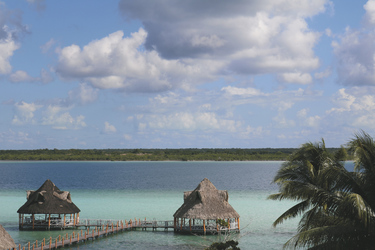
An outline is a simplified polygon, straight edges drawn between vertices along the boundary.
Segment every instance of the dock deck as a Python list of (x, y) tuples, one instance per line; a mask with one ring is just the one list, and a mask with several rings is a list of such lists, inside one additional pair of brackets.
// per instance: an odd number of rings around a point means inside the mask
[(151, 220), (151, 221), (136, 219), (134, 221), (130, 220), (129, 222), (120, 220), (119, 221), (109, 220), (92, 220), (88, 219), (86, 220), (82, 220), (75, 225), (75, 230), (81, 230), (77, 232), (75, 231), (70, 235), (67, 234), (53, 239), (51, 236), (49, 239), (44, 239), (40, 241), (36, 241), (33, 243), (29, 242), (23, 246), (19, 245), (18, 248), (20, 250), (36, 250), (55, 249), (69, 246), (74, 244), (78, 244), (90, 240), (94, 240), (100, 237), (105, 237), (117, 233), (125, 231), (141, 229), (142, 230), (152, 229), (154, 231), (160, 229), (167, 231), (170, 229), (174, 229), (173, 221), (161, 221)]

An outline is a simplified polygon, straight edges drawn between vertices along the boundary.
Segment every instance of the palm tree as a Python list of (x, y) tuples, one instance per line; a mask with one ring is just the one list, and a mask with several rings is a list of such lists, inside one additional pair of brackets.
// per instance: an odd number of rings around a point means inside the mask
[(297, 201), (296, 205), (284, 212), (273, 224), (275, 226), (290, 218), (301, 216), (298, 228), (297, 234), (284, 244), (284, 248), (293, 248), (302, 247), (312, 249), (372, 249), (375, 245), (375, 225), (374, 221), (375, 195), (375, 143), (369, 135), (363, 132), (349, 142), (349, 149), (355, 153), (356, 172), (350, 172), (345, 169), (344, 164), (347, 152), (342, 148), (333, 154), (326, 149), (324, 141), (316, 144), (306, 143), (293, 154), (288, 161), (283, 164), (274, 179), (279, 186), (280, 192), (269, 196), (269, 199), (279, 200), (288, 199)]

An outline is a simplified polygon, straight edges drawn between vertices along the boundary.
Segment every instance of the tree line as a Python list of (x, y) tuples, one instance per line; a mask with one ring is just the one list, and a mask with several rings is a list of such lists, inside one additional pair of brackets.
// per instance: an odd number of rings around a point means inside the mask
[[(205, 148), (201, 149), (195, 148), (189, 148), (187, 149), (46, 149), (24, 150), (0, 150), (0, 160), (47, 160), (52, 161), (56, 160), (65, 161), (272, 161), (284, 161), (298, 149), (292, 148), (255, 148), (251, 149), (235, 148), (223, 149), (225, 148)], [(330, 148), (329, 151), (334, 151), (336, 148)]]

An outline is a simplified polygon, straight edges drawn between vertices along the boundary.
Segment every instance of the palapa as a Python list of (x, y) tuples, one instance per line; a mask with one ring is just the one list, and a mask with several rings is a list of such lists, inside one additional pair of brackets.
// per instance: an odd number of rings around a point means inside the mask
[(17, 247), (14, 241), (7, 231), (6, 231), (2, 225), (0, 225), (0, 250), (11, 249), (15, 248)]
[[(27, 191), (27, 200), (25, 204), (18, 209), (19, 217), (19, 226), (20, 230), (32, 230), (61, 229), (69, 227), (74, 227), (79, 221), (79, 215), (80, 209), (72, 202), (70, 194), (68, 191), (62, 191), (58, 188), (55, 185), (51, 180), (46, 180), (42, 186), (37, 191)], [(68, 220), (66, 216), (70, 217)], [(29, 216), (24, 216), (28, 214)]]
[(70, 194), (68, 191), (62, 191), (50, 180), (46, 180), (42, 186), (38, 190), (34, 191), (27, 191), (27, 200), (25, 204), (18, 209), (17, 213), (24, 214), (72, 214), (79, 213), (80, 209), (72, 202)]
[(211, 220), (231, 218), (239, 218), (239, 215), (228, 202), (228, 192), (225, 190), (217, 190), (215, 186), (205, 177), (200, 183), (195, 190), (186, 192), (184, 192), (184, 202), (182, 206), (177, 210), (173, 216), (176, 218), (198, 219), (207, 220)]

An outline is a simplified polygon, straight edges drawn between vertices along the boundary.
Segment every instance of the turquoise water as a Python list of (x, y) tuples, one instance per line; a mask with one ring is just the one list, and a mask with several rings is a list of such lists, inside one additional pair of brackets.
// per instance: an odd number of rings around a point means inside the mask
[[(165, 220), (173, 220), (173, 214), (183, 202), (183, 191), (193, 190), (203, 178), (208, 178), (219, 190), (229, 190), (229, 202), (240, 215), (241, 233), (233, 235), (239, 241), (241, 249), (281, 249), (283, 244), (295, 233), (298, 221), (294, 219), (273, 229), (272, 222), (281, 214), (295, 203), (289, 202), (270, 201), (266, 199), (268, 195), (277, 192), (277, 187), (271, 184), (272, 179), (280, 166), (281, 162), (0, 162), (0, 222), (14, 239), (16, 243), (24, 244), (28, 242), (72, 232), (71, 230), (61, 231), (27, 232), (18, 230), (18, 208), (23, 205), (26, 200), (26, 189), (34, 190), (40, 187), (46, 179), (51, 179), (61, 190), (70, 191), (73, 202), (81, 209), (80, 218), (129, 220), (135, 218)], [(219, 236), (191, 236), (174, 234), (173, 232), (132, 231), (122, 233), (106, 238), (102, 238), (96, 241), (73, 246), (72, 249), (202, 249), (217, 240)]]

